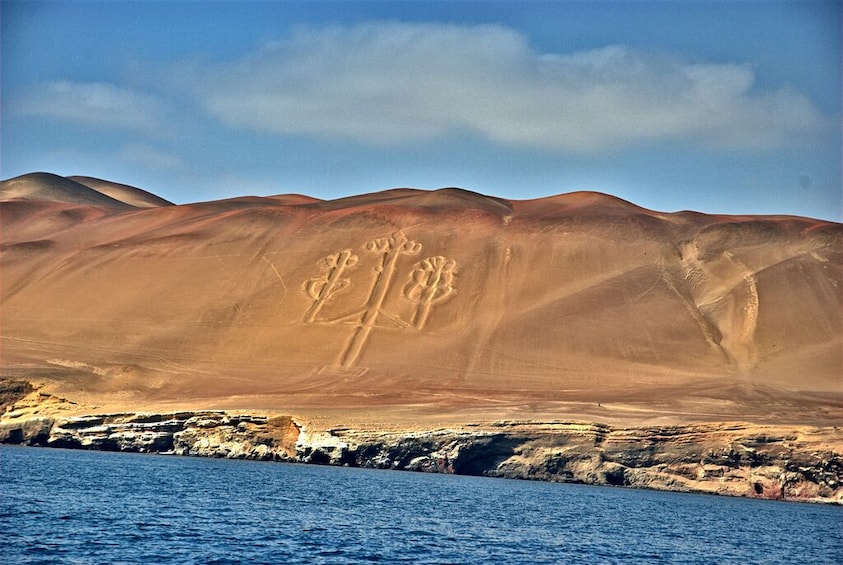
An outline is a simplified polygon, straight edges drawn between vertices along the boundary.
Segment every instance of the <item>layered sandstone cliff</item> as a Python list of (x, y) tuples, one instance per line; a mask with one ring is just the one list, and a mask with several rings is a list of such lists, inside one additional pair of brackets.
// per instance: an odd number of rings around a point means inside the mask
[(313, 430), (289, 417), (207, 411), (50, 416), (41, 415), (46, 399), (35, 391), (0, 417), (0, 443), (79, 449), (168, 454), (307, 463), (630, 487), (799, 501), (843, 503), (843, 431), (834, 428), (761, 426), (743, 423), (624, 428), (595, 423), (569, 422), (502, 422), (467, 425), (458, 428), (388, 432), (356, 429)]

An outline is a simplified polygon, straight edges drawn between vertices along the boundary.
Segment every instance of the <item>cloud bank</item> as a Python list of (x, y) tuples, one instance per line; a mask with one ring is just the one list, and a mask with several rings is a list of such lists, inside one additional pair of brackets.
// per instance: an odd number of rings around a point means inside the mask
[[(36, 86), (27, 95), (12, 99), (9, 108), (16, 115), (41, 117), (78, 125), (158, 137), (163, 133), (183, 129), (196, 114), (173, 112), (173, 108), (197, 108), (225, 126), (274, 135), (357, 142), (374, 146), (406, 145), (460, 135), (505, 147), (559, 153), (589, 154), (657, 143), (678, 143), (723, 150), (763, 150), (796, 144), (826, 130), (828, 120), (806, 96), (790, 88), (760, 89), (751, 66), (745, 64), (690, 62), (664, 54), (644, 53), (618, 45), (571, 53), (541, 53), (530, 45), (525, 35), (504, 26), (372, 22), (359, 25), (296, 29), (286, 39), (267, 45), (240, 59), (212, 64), (184, 63), (170, 67), (171, 80), (148, 85), (155, 95), (105, 82), (56, 81)], [(154, 148), (136, 146), (125, 159), (166, 169), (180, 166), (175, 159)]]
[(374, 145), (414, 143), (453, 134), (470, 134), (499, 145), (552, 151), (588, 153), (654, 142), (687, 142), (720, 149), (763, 149), (787, 145), (822, 129), (825, 119), (808, 98), (789, 88), (761, 91), (756, 87), (754, 73), (750, 65), (689, 62), (615, 46), (567, 54), (537, 53), (522, 35), (506, 27), (376, 22), (351, 27), (301, 28), (285, 40), (266, 46), (250, 56), (198, 73), (194, 94), (206, 111), (230, 126), (274, 134), (358, 141)]
[(145, 133), (152, 133), (160, 129), (165, 122), (166, 104), (158, 98), (108, 83), (92, 82), (54, 81), (38, 87), (14, 102), (12, 111), (23, 116), (38, 116), (95, 128), (114, 128)]

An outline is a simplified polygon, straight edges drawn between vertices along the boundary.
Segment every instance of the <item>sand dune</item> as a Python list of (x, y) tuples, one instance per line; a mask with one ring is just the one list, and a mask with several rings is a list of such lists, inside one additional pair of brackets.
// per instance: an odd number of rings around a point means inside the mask
[(38, 174), (2, 182), (2, 363), (5, 373), (39, 379), (56, 393), (90, 405), (119, 407), (166, 406), (284, 410), (288, 413), (355, 414), (357, 418), (421, 417), (596, 416), (605, 421), (747, 419), (791, 423), (838, 421), (843, 360), (840, 285), (843, 280), (843, 225), (806, 218), (711, 216), (688, 212), (673, 214), (650, 211), (602, 193), (573, 193), (532, 201), (508, 201), (454, 188), (431, 191), (398, 189), (326, 202), (294, 194), (173, 206), (137, 189), (103, 181)]
[(72, 204), (121, 208), (128, 206), (125, 202), (71, 179), (48, 173), (39, 172), (20, 176), (0, 182), (0, 197), (3, 201), (15, 199), (22, 199), (39, 200)]
[(149, 207), (169, 206), (174, 204), (166, 200), (144, 190), (127, 185), (90, 177), (82, 176), (69, 176), (68, 179), (93, 189), (101, 193), (136, 207), (144, 208)]

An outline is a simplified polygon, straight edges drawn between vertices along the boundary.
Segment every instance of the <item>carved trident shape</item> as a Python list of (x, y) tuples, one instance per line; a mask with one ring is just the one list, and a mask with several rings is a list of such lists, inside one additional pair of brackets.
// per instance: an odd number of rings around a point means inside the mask
[[(369, 241), (364, 248), (378, 256), (378, 261), (374, 269), (375, 277), (367, 298), (361, 308), (340, 317), (327, 320), (319, 317), (320, 311), (337, 294), (347, 289), (351, 284), (350, 279), (344, 277), (345, 271), (357, 265), (358, 257), (348, 248), (328, 256), (319, 263), (325, 273), (304, 283), (304, 291), (313, 301), (304, 316), (304, 323), (346, 323), (354, 326), (354, 333), (347, 342), (337, 361), (337, 367), (351, 368), (359, 356), (373, 329), (380, 327), (393, 327), (423, 329), (429, 317), (433, 306), (445, 300), (456, 292), (453, 286), (456, 262), (441, 256), (430, 257), (416, 264), (407, 285), (403, 289), (403, 297), (415, 305), (410, 323), (384, 308), (401, 257), (405, 255), (416, 255), (423, 249), (421, 244), (406, 237), (403, 232), (399, 231), (390, 236)], [(390, 319), (387, 326), (378, 325), (378, 319), (382, 315)]]
[(388, 238), (379, 238), (366, 243), (366, 249), (372, 252), (382, 254), (379, 266), (376, 269), (377, 274), (366, 310), (353, 336), (346, 349), (341, 356), (340, 365), (344, 367), (350, 367), (359, 355), (381, 312), (399, 257), (404, 254), (411, 255), (419, 253), (422, 248), (422, 244), (408, 239), (400, 230)]
[(412, 324), (419, 330), (423, 329), (429, 316), (432, 306), (445, 300), (456, 292), (452, 285), (457, 262), (441, 256), (434, 256), (416, 264), (415, 269), (412, 274), (412, 281), (404, 288), (404, 296), (411, 301), (419, 305)]
[(344, 290), (349, 286), (350, 282), (349, 278), (341, 278), (345, 270), (357, 264), (359, 258), (348, 249), (328, 256), (321, 262), (326, 269), (326, 273), (322, 277), (311, 279), (305, 284), (305, 291), (315, 300), (306, 313), (304, 319), (307, 324), (315, 321), (317, 315), (327, 300), (335, 294)]

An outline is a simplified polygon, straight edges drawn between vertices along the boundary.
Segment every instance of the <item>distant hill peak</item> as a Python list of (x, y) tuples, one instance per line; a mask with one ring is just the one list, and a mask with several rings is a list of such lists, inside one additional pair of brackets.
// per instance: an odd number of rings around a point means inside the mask
[[(712, 214), (686, 210), (675, 212), (659, 211), (645, 208), (616, 196), (596, 191), (575, 191), (531, 199), (505, 199), (458, 187), (445, 187), (436, 189), (404, 188), (399, 187), (329, 199), (322, 199), (303, 194), (287, 193), (268, 196), (236, 196), (213, 201), (220, 205), (303, 206), (324, 211), (345, 211), (362, 210), (370, 207), (421, 210), (430, 213), (456, 213), (473, 211), (500, 217), (509, 222), (513, 217), (545, 221), (567, 217), (600, 218), (648, 217), (673, 223), (705, 224), (711, 222), (754, 221), (760, 218), (788, 219), (796, 216), (743, 214), (737, 215)], [(46, 172), (32, 172), (0, 182), (0, 201), (25, 199), (34, 201), (53, 202), (82, 206), (94, 206), (113, 210), (167, 207), (177, 205), (146, 190), (129, 185), (88, 176), (62, 176)]]
[(144, 190), (128, 185), (85, 176), (74, 176), (66, 177), (46, 172), (34, 172), (0, 182), (0, 200), (26, 199), (80, 205), (96, 206), (110, 208), (150, 208), (174, 205), (172, 203)]
[(133, 186), (92, 177), (84, 176), (69, 176), (68, 179), (83, 185), (111, 197), (136, 207), (146, 208), (150, 207), (171, 206), (175, 204), (147, 191)]
[(36, 172), (23, 175), (0, 182), (0, 200), (28, 199), (112, 208), (129, 208), (131, 205), (70, 179), (50, 173), (42, 172)]

